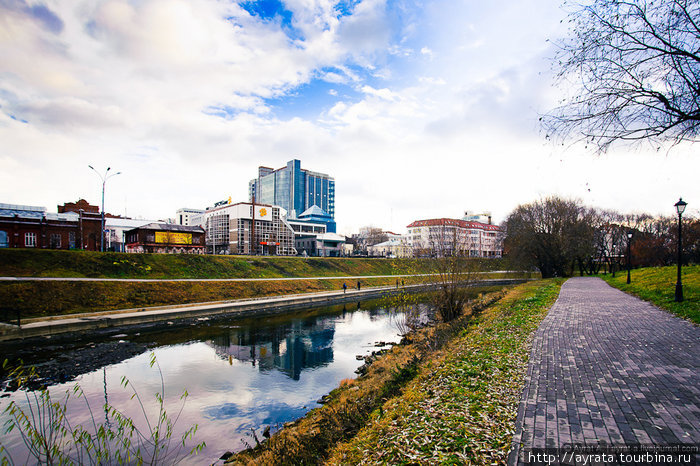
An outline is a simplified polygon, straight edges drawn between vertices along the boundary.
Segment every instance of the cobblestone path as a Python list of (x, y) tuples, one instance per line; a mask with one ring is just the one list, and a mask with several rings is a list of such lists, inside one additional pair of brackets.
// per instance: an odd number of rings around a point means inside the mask
[(679, 444), (700, 446), (700, 328), (640, 300), (613, 288), (599, 278), (571, 278), (563, 285), (559, 298), (535, 333), (526, 383), (520, 406), (509, 464), (525, 464), (533, 459), (532, 449), (566, 448), (573, 445), (595, 447), (649, 445), (665, 446)]

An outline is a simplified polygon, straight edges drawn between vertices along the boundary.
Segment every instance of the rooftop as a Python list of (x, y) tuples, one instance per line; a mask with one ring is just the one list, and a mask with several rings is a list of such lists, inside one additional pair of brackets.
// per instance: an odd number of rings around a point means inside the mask
[(446, 218), (441, 218), (439, 219), (428, 219), (415, 221), (407, 226), (407, 228), (411, 228), (431, 226), (455, 226), (466, 229), (479, 229), (491, 231), (501, 231), (500, 227), (496, 225), (482, 223), (480, 222)]

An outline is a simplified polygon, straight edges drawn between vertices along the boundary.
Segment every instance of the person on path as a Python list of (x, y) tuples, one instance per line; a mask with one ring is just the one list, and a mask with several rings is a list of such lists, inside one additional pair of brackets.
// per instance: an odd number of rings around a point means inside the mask
[(360, 282), (358, 279), (357, 285), (357, 289), (360, 290), (361, 287)]
[(344, 293), (346, 292), (347, 288), (347, 284), (345, 283), (343, 283), (343, 289)]

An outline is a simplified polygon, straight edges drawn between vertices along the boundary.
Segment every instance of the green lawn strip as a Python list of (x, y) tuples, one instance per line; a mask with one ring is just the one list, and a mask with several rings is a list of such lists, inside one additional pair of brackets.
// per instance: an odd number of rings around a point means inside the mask
[(511, 444), (517, 409), (523, 387), (530, 347), (530, 337), (556, 299), (563, 280), (546, 280), (519, 285), (503, 299), (472, 320), (467, 328), (444, 348), (440, 355), (421, 365), (418, 377), (407, 386), (402, 395), (389, 401), (380, 409), (374, 411), (369, 422), (350, 442), (336, 447), (329, 464), (436, 464), (482, 464), (505, 463)]
[(680, 302), (675, 302), (675, 286), (677, 279), (677, 266), (672, 266), (635, 269), (631, 270), (631, 285), (626, 283), (627, 275), (626, 271), (619, 271), (614, 278), (609, 274), (598, 276), (609, 284), (623, 291), (634, 295), (659, 307), (669, 311), (678, 316), (689, 320), (700, 325), (700, 265), (682, 266), (682, 280), (684, 300)]

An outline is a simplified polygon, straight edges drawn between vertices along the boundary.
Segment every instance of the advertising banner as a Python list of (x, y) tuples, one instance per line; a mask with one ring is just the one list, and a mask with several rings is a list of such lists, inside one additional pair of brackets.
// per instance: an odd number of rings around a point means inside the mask
[(269, 207), (257, 206), (256, 204), (256, 210), (255, 214), (256, 220), (264, 220), (271, 221), (272, 219), (272, 209)]
[(159, 231), (155, 233), (155, 243), (174, 244), (192, 244), (192, 233), (162, 232)]

